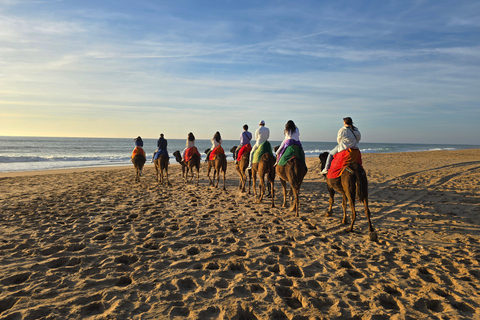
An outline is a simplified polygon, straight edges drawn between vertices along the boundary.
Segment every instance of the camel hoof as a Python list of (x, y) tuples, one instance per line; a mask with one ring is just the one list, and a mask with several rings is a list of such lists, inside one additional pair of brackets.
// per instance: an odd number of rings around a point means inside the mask
[(370, 232), (369, 237), (370, 235), (370, 240), (373, 241), (377, 241), (378, 239), (377, 233), (374, 231), (372, 232)]
[(325, 217), (331, 217), (332, 215), (332, 213), (331, 212), (327, 212), (325, 215)]
[(346, 231), (344, 232), (348, 233), (352, 232), (352, 229), (350, 228), (348, 228), (344, 230)]

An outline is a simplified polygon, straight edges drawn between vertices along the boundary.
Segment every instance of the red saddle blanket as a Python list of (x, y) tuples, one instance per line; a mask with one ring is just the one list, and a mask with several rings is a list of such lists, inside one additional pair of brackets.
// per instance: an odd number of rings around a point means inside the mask
[(247, 145), (242, 146), (239, 151), (237, 157), (237, 161), (240, 161), (242, 157), (245, 153), (247, 153), (251, 152), (252, 148), (253, 147), (249, 144), (245, 144)]
[(146, 156), (145, 152), (142, 147), (138, 146), (133, 150), (131, 157), (132, 159), (137, 155), (141, 155), (146, 158)]
[(354, 162), (356, 162), (362, 166), (361, 154), (360, 150), (356, 148), (352, 148), (340, 152), (335, 155), (333, 159), (330, 167), (327, 174), (327, 179), (334, 179), (339, 177), (343, 172), (348, 165)]
[(200, 154), (197, 149), (196, 147), (191, 147), (187, 149), (186, 148), (184, 161), (187, 162), (191, 159), (194, 154), (197, 154), (199, 157), (200, 159)]
[(220, 145), (218, 146), (214, 149), (211, 152), (209, 158), (209, 160), (215, 160), (218, 154), (225, 154), (224, 150)]

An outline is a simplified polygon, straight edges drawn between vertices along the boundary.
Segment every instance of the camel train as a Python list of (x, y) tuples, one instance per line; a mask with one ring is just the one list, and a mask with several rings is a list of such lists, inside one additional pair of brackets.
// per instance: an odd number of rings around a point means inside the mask
[[(246, 182), (249, 178), (248, 192), (250, 196), (253, 177), (253, 193), (257, 203), (261, 203), (266, 194), (267, 186), (270, 192), (271, 202), (271, 208), (275, 207), (274, 179), (278, 175), (283, 191), (283, 207), (287, 206), (287, 194), (290, 194), (291, 201), (290, 210), (295, 213), (295, 217), (299, 217), (300, 203), (300, 191), (303, 180), (307, 173), (304, 151), (298, 139), (298, 130), (291, 120), (286, 125), (285, 138), (281, 145), (274, 148), (274, 153), (268, 139), (253, 147), (249, 143), (234, 147), (230, 149), (235, 161), (235, 169), (239, 176), (238, 191), (246, 193)], [(355, 197), (363, 203), (368, 225), (371, 241), (377, 241), (377, 235), (372, 225), (370, 212), (368, 204), (368, 183), (366, 173), (362, 166), (360, 152), (355, 145), (339, 152), (335, 149), (330, 152), (325, 152), (319, 155), (320, 164), (330, 198), (326, 216), (331, 216), (335, 192), (342, 194), (343, 224), (348, 224), (347, 211), (347, 200), (351, 211), (350, 226), (344, 230), (352, 233), (357, 214), (355, 207)], [(221, 145), (220, 133), (217, 131), (212, 141), (212, 148), (206, 150), (207, 176), (211, 187), (218, 188), (221, 173), (223, 173), (223, 190), (226, 190), (226, 179), (227, 161), (225, 153)], [(194, 182), (194, 171), (196, 171), (196, 178), (195, 185), (199, 186), (199, 172), (201, 160), (200, 154), (195, 146), (193, 134), (189, 133), (187, 147), (182, 153), (177, 149), (172, 155), (182, 167), (181, 177), (185, 183)], [(131, 159), (135, 169), (135, 180), (139, 182), (146, 159), (142, 139), (138, 137), (135, 141), (136, 146), (132, 154)], [(157, 157), (154, 161), (157, 182), (161, 184), (164, 180), (163, 174), (165, 170), (167, 184), (171, 185), (168, 179), (168, 167), (169, 159), (168, 154)], [(353, 126), (350, 118), (344, 118), (345, 127), (352, 132), (356, 142), (360, 141), (358, 129)], [(259, 178), (259, 191), (257, 195), (256, 182), (257, 174)], [(287, 191), (287, 182), (290, 186), (290, 192)], [(209, 176), (213, 169), (213, 179)], [(264, 127), (263, 119), (259, 126)], [(266, 174), (268, 185), (264, 182)], [(357, 130), (355, 134), (351, 127)], [(352, 125), (349, 129), (348, 122)]]

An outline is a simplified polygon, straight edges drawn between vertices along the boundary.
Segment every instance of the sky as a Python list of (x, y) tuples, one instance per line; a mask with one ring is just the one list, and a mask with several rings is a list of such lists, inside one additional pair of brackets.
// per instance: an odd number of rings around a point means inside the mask
[(64, 1), (34, 0), (0, 0), (0, 136), (112, 137), (117, 138), (156, 138), (163, 132), (167, 139), (184, 139), (191, 130), (198, 139), (209, 139), (219, 130), (223, 139), (238, 139), (245, 123), (253, 133), (262, 119), (270, 129), (270, 140), (282, 140), (285, 123), (291, 119), (297, 124), (303, 141), (334, 141), (345, 117), (350, 116), (360, 131), (364, 142), (463, 144), (480, 145), (480, 1), (421, 0), (337, 1), (311, 0), (242, 1), (178, 0), (173, 1), (75, 0)]

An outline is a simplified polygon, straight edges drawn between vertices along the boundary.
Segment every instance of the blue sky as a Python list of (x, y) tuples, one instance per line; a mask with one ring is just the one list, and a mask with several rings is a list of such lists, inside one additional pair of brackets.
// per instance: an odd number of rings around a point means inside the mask
[(282, 140), (284, 124), (290, 119), (295, 120), (304, 141), (335, 141), (343, 117), (350, 116), (359, 128), (364, 142), (438, 143), (480, 144), (480, 1), (474, 1), (200, 1), (122, 1), (44, 1), (0, 0), (0, 135), (100, 137), (135, 137), (156, 138), (161, 131), (168, 138), (184, 138), (191, 130), (198, 138), (210, 139), (218, 129), (225, 139), (237, 139), (246, 122), (254, 132), (260, 119), (264, 119), (271, 131), (271, 140)]

